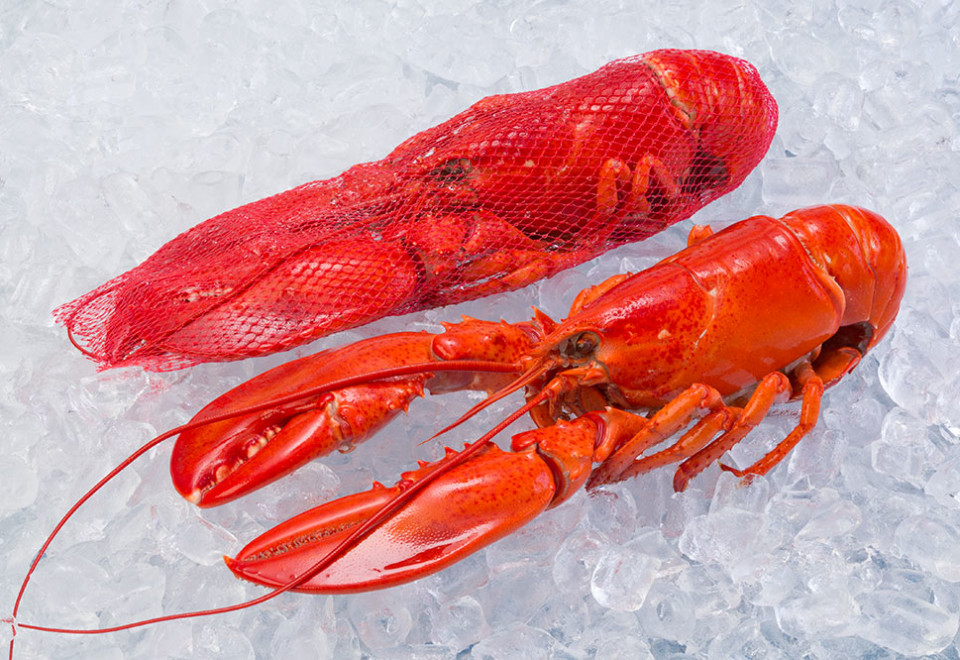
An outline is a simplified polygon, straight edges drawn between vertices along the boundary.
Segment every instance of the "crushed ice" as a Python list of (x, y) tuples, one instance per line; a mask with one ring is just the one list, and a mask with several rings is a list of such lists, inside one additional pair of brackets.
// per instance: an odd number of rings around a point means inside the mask
[[(668, 471), (572, 500), (515, 537), (419, 583), (372, 594), (331, 598), (290, 595), (241, 613), (86, 639), (21, 631), (17, 658), (62, 657), (146, 658), (362, 657), (400, 658), (955, 657), (960, 607), (960, 222), (960, 78), (960, 5), (948, 2), (738, 0), (708, 3), (538, 2), (424, 1), (300, 2), (25, 2), (3, 10), (0, 33), (0, 412), (3, 423), (0, 498), (1, 607), (8, 612), (29, 560), (60, 515), (89, 485), (154, 432), (176, 425), (226, 388), (289, 357), (279, 356), (153, 376), (134, 370), (97, 374), (52, 323), (49, 310), (139, 262), (181, 230), (223, 210), (381, 156), (410, 134), (441, 121), (485, 95), (532, 89), (583, 74), (616, 57), (667, 46), (713, 48), (754, 61), (781, 105), (780, 129), (766, 160), (742, 188), (701, 212), (696, 220), (722, 225), (755, 213), (781, 214), (798, 206), (838, 201), (870, 207), (893, 221), (904, 238), (911, 270), (903, 312), (888, 340), (825, 398), (820, 426), (779, 468), (747, 489), (711, 469), (683, 495), (672, 495)], [(169, 449), (159, 449), (86, 506), (49, 551), (23, 604), (21, 620), (52, 625), (103, 626), (161, 614), (230, 603), (262, 593), (230, 576), (218, 561), (275, 520), (332, 495), (395, 479), (418, 458), (437, 459), (441, 445), (419, 446), (464, 398), (444, 404), (421, 402), (383, 438), (218, 512), (199, 512), (175, 497), (165, 475)], [(622, 269), (639, 269), (682, 245), (687, 223), (640, 246), (629, 246), (537, 287), (449, 309), (380, 322), (323, 343), (327, 345), (402, 327), (432, 327), (461, 313), (522, 321), (533, 303), (562, 318), (574, 292)], [(743, 464), (791, 423), (790, 411), (733, 454)], [(450, 444), (474, 438), (515, 400), (462, 428)]]

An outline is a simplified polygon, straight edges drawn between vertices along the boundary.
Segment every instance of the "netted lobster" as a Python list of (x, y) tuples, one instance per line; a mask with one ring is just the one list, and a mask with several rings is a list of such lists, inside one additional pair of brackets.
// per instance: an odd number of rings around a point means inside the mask
[(103, 368), (129, 365), (164, 371), (207, 361), (232, 360), (274, 352), (383, 317), (449, 304), (524, 286), (627, 242), (640, 240), (683, 218), (739, 185), (765, 154), (775, 131), (778, 108), (753, 66), (742, 60), (713, 52), (664, 50), (612, 62), (591, 74), (541, 90), (486, 98), (446, 122), (408, 139), (381, 161), (358, 165), (332, 179), (313, 182), (219, 215), (178, 236), (138, 266), (55, 311), (77, 346)]
[[(562, 503), (580, 488), (616, 482), (679, 461), (673, 484), (679, 490), (748, 434), (776, 403), (801, 398), (798, 425), (771, 451), (744, 471), (722, 466), (742, 476), (766, 474), (816, 425), (823, 389), (841, 380), (890, 329), (904, 291), (907, 264), (898, 234), (883, 218), (869, 211), (840, 205), (800, 209), (778, 220), (758, 215), (714, 235), (704, 226), (691, 231), (689, 248), (640, 273), (616, 276), (578, 295), (567, 319), (559, 324), (538, 311), (532, 322), (515, 324), (467, 319), (438, 333), (394, 333), (306, 357), (276, 368), (232, 390), (203, 409), (177, 440), (170, 466), (175, 486), (185, 497), (203, 506), (219, 505), (276, 479), (316, 457), (364, 441), (421, 395), (470, 388), (490, 392), (487, 403), (526, 387), (526, 404), (493, 431), (460, 452), (449, 451), (444, 459), (404, 474), (398, 485), (347, 496), (302, 514), (259, 537), (226, 563), (238, 576), (275, 587), (300, 579), (299, 590), (319, 592), (349, 592), (391, 586), (433, 573), (526, 524), (545, 509)], [(509, 452), (489, 442), (494, 433), (528, 411), (539, 428), (515, 435)], [(679, 439), (653, 454), (648, 451), (685, 429)]]

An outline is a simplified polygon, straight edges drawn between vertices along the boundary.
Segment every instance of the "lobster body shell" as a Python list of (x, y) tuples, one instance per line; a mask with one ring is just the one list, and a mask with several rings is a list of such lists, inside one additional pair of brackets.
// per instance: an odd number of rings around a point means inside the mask
[(811, 262), (795, 234), (781, 222), (768, 217), (756, 217), (737, 224), (722, 235), (724, 240), (698, 244), (612, 288), (558, 328), (554, 334), (566, 338), (578, 332), (594, 331), (603, 338), (595, 352), (595, 359), (607, 366), (610, 380), (624, 396), (628, 408), (660, 407), (695, 381), (715, 388), (726, 397), (754, 385), (765, 375), (803, 357), (836, 333), (842, 321), (845, 304), (843, 293), (831, 277)]
[[(799, 210), (780, 219), (756, 216), (715, 234), (695, 228), (687, 249), (636, 275), (615, 277), (579, 295), (567, 320), (557, 323), (539, 313), (531, 323), (513, 325), (472, 320), (447, 325), (444, 334), (402, 333), (378, 337), (282, 366), (243, 385), (200, 411), (197, 426), (179, 435), (171, 468), (179, 491), (204, 506), (223, 503), (302, 464), (272, 460), (288, 448), (300, 456), (315, 440), (299, 430), (314, 409), (335, 419), (342, 449), (364, 439), (434, 383), (439, 391), (501, 388), (492, 400), (526, 386), (528, 402), (514, 417), (528, 410), (540, 428), (515, 435), (509, 452), (487, 445), (489, 434), (463, 451), (403, 475), (400, 483), (324, 504), (252, 542), (227, 564), (239, 576), (276, 587), (303, 576), (299, 589), (322, 592), (354, 591), (387, 586), (430, 574), (518, 528), (549, 506), (556, 506), (577, 491), (632, 477), (663, 465), (680, 463), (673, 482), (677, 491), (749, 433), (776, 403), (801, 398), (800, 422), (780, 444), (747, 470), (724, 468), (746, 477), (767, 473), (816, 425), (822, 391), (841, 380), (890, 329), (904, 292), (907, 266), (899, 236), (881, 216), (862, 209), (838, 205)], [(228, 413), (236, 402), (280, 395), (293, 403), (263, 403), (266, 412), (247, 409), (227, 433), (202, 421)], [(262, 438), (265, 417), (276, 428), (258, 451), (244, 451), (251, 438)], [(682, 431), (682, 437), (658, 452), (648, 451)], [(357, 397), (355, 387), (382, 387)], [(323, 440), (323, 452), (338, 448)]]
[(139, 266), (55, 311), (77, 346), (104, 367), (138, 365), (157, 370), (173, 369), (200, 362), (238, 359), (278, 351), (385, 316), (458, 302), (526, 285), (627, 242), (642, 239), (685, 217), (740, 184), (767, 151), (777, 122), (777, 107), (753, 67), (742, 60), (711, 52), (667, 50), (615, 61), (584, 77), (534, 92), (489, 97), (442, 124), (410, 138), (381, 161), (358, 165), (332, 179), (314, 182), (217, 216), (175, 238)]

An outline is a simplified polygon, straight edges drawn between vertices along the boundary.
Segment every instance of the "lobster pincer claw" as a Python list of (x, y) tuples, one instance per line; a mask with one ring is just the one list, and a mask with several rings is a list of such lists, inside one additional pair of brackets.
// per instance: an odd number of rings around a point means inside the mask
[[(547, 508), (553, 500), (556, 486), (551, 469), (532, 451), (519, 453), (505, 452), (491, 444), (474, 457), (457, 466), (414, 495), (412, 500), (342, 555), (333, 564), (299, 586), (296, 590), (317, 593), (347, 593), (383, 588), (409, 582), (442, 569), (523, 526)], [(235, 558), (224, 559), (236, 576), (268, 586), (283, 586), (300, 576), (329, 554), (360, 525), (437, 467), (436, 463), (405, 474), (397, 485), (389, 489), (375, 483), (374, 489), (328, 502), (275, 527), (247, 545)]]
[[(490, 444), (455, 452), (449, 449), (443, 461), (422, 465), (418, 470), (402, 474), (401, 482), (389, 489), (375, 483), (372, 490), (328, 502), (275, 527), (244, 547), (235, 559), (226, 558), (227, 566), (239, 577), (272, 587), (283, 587), (312, 569), (320, 560), (330, 557), (332, 563), (295, 589), (318, 593), (344, 593), (383, 588), (408, 582), (435, 573), (522, 527), (548, 508), (562, 502), (582, 486), (590, 472), (595, 442), (601, 431), (594, 417), (586, 416), (569, 423), (562, 421), (553, 426), (514, 435), (511, 452)], [(398, 510), (351, 547), (341, 551), (336, 548), (360, 526), (389, 505)], [(433, 480), (411, 495), (413, 485), (425, 478)], [(480, 451), (465, 458), (475, 448)]]
[[(186, 499), (205, 507), (226, 503), (276, 480), (316, 458), (338, 451), (346, 452), (373, 435), (424, 394), (425, 385), (434, 393), (464, 389), (494, 391), (513, 380), (515, 369), (513, 362), (533, 344), (538, 334), (533, 325), (497, 323), (465, 318), (462, 323), (448, 324), (440, 335), (426, 332), (396, 333), (362, 340), (345, 347), (308, 356), (277, 367), (224, 394), (200, 411), (179, 436), (170, 462), (174, 486)], [(462, 362), (480, 360), (489, 368), (486, 372), (463, 371)]]
[[(401, 342), (410, 360), (426, 362), (430, 359), (430, 340), (435, 336), (424, 333), (400, 333), (371, 339), (336, 352), (326, 351), (279, 366), (221, 396), (199, 412), (191, 423), (231, 411), (251, 409), (248, 413), (188, 429), (179, 435), (171, 460), (171, 473), (174, 485), (184, 497), (201, 506), (215, 506), (235, 499), (282, 477), (310, 461), (336, 450), (347, 451), (377, 431), (407, 407), (410, 401), (423, 394), (423, 386), (431, 374), (423, 373), (387, 381), (379, 380), (337, 388), (334, 383), (352, 374), (357, 361), (370, 363), (372, 369), (396, 365), (389, 350)], [(323, 392), (325, 382), (334, 384), (330, 391)], [(287, 400), (282, 404), (266, 405), (277, 400)]]

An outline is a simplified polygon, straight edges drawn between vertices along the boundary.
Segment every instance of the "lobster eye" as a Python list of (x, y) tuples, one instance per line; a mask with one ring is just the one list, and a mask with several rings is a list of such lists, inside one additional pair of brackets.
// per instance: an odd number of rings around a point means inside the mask
[(581, 333), (573, 339), (570, 344), (572, 357), (585, 357), (593, 353), (600, 344), (600, 337), (595, 333), (590, 331)]

